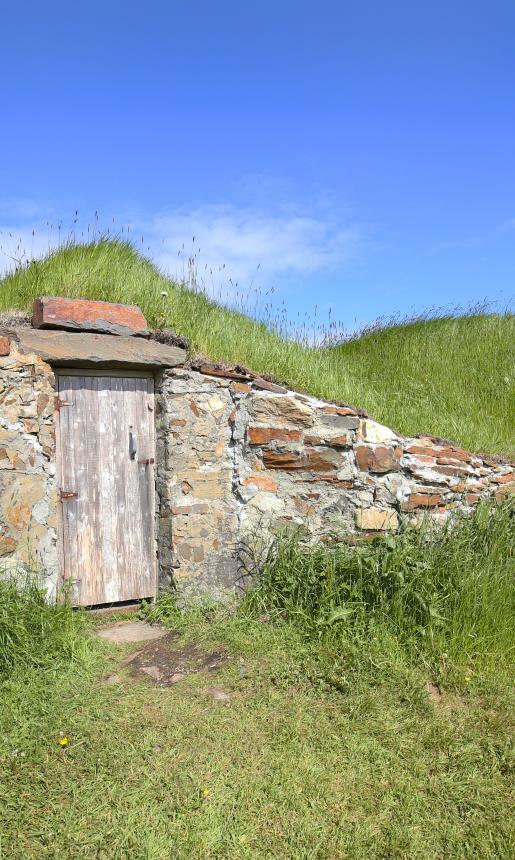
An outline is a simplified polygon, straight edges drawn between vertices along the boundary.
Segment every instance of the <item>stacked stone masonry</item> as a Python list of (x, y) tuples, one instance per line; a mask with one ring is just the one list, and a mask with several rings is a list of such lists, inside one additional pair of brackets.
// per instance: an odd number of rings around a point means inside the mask
[[(180, 366), (156, 372), (156, 456), (158, 563), (162, 586), (173, 582), (183, 594), (206, 593), (215, 598), (233, 589), (240, 577), (239, 548), (244, 541), (266, 538), (281, 528), (301, 527), (312, 540), (332, 540), (335, 536), (362, 533), (368, 535), (397, 530), (403, 520), (415, 526), (425, 514), (442, 523), (457, 512), (470, 512), (480, 499), (494, 496), (499, 500), (515, 488), (514, 466), (481, 457), (431, 437), (404, 438), (348, 406), (336, 405), (291, 391), (247, 373), (202, 365), (197, 370)], [(51, 592), (58, 581), (54, 420), (55, 380), (50, 364), (9, 333), (0, 336), (0, 569), (27, 568), (35, 565), (47, 575)]]
[(347, 406), (334, 405), (249, 377), (203, 365), (200, 371), (178, 368), (162, 373), (158, 383), (159, 494), (161, 501), (159, 541), (161, 570), (166, 581), (174, 580), (185, 593), (207, 592), (215, 596), (238, 581), (238, 544), (274, 533), (281, 528), (301, 527), (309, 539), (326, 540), (358, 532), (370, 535), (398, 529), (402, 520), (416, 526), (425, 515), (442, 524), (457, 511), (470, 512), (480, 499), (493, 496), (499, 500), (515, 487), (513, 465), (498, 463), (429, 437), (406, 438)]
[(2, 336), (0, 340), (0, 569), (40, 569), (49, 574), (48, 585), (53, 592), (57, 581), (57, 496), (55, 472), (54, 395), (54, 377), (50, 367), (36, 354), (24, 354), (10, 338)]

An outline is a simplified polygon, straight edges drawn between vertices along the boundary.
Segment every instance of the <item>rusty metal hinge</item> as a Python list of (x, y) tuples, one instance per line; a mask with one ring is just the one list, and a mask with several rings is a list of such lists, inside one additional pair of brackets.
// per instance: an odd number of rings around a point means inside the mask
[(78, 493), (77, 492), (67, 491), (62, 491), (62, 490), (58, 492), (58, 500), (61, 501), (77, 498), (78, 497)]
[(54, 399), (54, 407), (55, 411), (60, 412), (60, 411), (64, 406), (68, 406), (71, 404), (70, 403), (63, 400), (58, 396), (60, 395), (56, 395)]
[(155, 460), (154, 458), (147, 458), (145, 459), (139, 460), (138, 463), (141, 464), (147, 465), (150, 464), (154, 464)]

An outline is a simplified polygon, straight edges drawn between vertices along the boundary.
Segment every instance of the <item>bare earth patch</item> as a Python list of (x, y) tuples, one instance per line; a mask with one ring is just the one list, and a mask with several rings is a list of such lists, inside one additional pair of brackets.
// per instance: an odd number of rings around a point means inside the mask
[(142, 649), (129, 656), (121, 664), (129, 667), (132, 678), (149, 680), (159, 687), (170, 687), (182, 680), (188, 675), (215, 671), (229, 659), (229, 655), (225, 652), (219, 650), (207, 652), (195, 644), (191, 644), (180, 647), (172, 647), (178, 635), (171, 632), (156, 641), (150, 642)]

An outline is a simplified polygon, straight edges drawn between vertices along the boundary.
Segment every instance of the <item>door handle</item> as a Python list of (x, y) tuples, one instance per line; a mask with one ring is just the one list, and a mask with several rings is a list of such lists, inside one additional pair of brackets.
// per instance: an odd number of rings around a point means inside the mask
[(134, 431), (129, 431), (129, 455), (131, 460), (135, 459), (137, 451), (137, 435)]

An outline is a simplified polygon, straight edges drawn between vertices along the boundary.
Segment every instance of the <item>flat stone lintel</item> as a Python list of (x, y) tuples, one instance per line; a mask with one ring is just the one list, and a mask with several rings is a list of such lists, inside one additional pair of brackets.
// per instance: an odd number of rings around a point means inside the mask
[(186, 359), (186, 351), (179, 348), (140, 338), (88, 333), (76, 333), (25, 328), (19, 328), (0, 332), (15, 340), (22, 351), (36, 354), (53, 366), (62, 366), (134, 369), (168, 368), (183, 365)]

